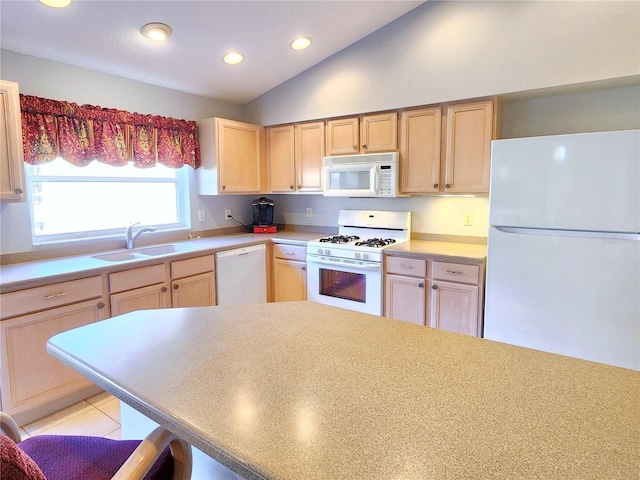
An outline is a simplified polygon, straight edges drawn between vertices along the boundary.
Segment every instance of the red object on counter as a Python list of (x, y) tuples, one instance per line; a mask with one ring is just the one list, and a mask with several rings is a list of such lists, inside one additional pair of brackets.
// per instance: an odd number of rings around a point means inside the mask
[(258, 225), (254, 225), (253, 228), (253, 232), (254, 234), (259, 233), (276, 233), (277, 231), (277, 226), (275, 225), (270, 225), (264, 226)]

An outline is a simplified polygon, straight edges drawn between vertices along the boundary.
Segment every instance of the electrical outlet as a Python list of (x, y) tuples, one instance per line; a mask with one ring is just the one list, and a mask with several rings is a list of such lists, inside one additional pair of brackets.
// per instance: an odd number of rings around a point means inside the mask
[(467, 214), (465, 215), (464, 216), (464, 226), (472, 226), (473, 224), (473, 215), (471, 214)]
[(198, 222), (205, 222), (205, 210), (198, 210)]
[(231, 209), (225, 209), (225, 219), (229, 220), (230, 218), (231, 220), (232, 214)]
[(308, 207), (307, 209), (306, 207), (306, 216), (308, 217), (312, 217), (312, 208)]

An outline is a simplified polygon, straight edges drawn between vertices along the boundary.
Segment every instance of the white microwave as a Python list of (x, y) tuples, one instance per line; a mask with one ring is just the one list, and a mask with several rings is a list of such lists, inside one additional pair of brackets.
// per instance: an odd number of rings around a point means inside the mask
[(385, 153), (333, 156), (323, 158), (323, 192), (325, 196), (366, 197), (398, 197), (398, 152)]

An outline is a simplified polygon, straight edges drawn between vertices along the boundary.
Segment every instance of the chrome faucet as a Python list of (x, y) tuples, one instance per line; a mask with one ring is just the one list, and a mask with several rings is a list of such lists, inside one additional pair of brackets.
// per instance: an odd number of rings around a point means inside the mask
[(133, 235), (133, 227), (140, 224), (140, 220), (128, 226), (125, 231), (126, 247), (128, 249), (134, 249), (135, 240), (143, 233), (156, 231), (156, 228), (152, 226), (146, 226), (142, 227)]

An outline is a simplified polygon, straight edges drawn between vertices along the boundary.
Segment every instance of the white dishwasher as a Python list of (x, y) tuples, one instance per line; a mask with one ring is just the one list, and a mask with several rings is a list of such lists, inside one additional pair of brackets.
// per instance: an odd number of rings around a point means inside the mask
[(266, 244), (260, 244), (222, 251), (215, 253), (216, 265), (216, 279), (217, 305), (226, 305), (247, 304), (266, 303), (267, 299), (266, 258)]

